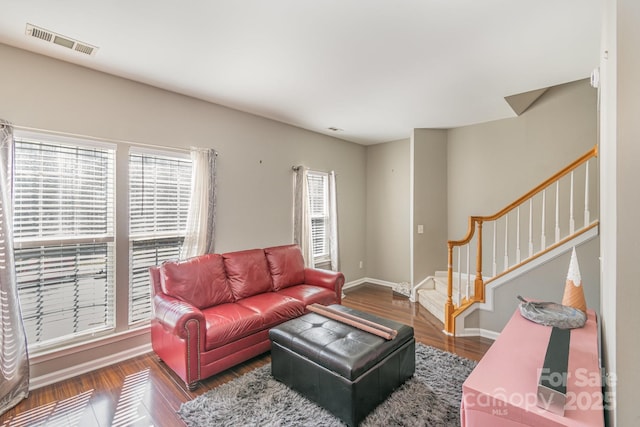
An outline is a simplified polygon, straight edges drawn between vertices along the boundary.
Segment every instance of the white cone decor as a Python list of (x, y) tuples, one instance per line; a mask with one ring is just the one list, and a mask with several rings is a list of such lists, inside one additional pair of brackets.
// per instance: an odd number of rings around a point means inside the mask
[(572, 253), (563, 296), (562, 305), (569, 306), (585, 312), (587, 308), (577, 258), (574, 246)]

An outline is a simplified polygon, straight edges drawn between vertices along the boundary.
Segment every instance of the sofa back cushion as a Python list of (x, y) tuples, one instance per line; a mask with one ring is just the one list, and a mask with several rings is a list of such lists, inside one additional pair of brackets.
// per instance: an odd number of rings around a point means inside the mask
[(177, 262), (165, 262), (161, 268), (161, 285), (164, 293), (189, 303), (200, 309), (235, 301), (227, 280), (222, 256), (218, 254), (208, 254)]
[(298, 245), (288, 245), (268, 248), (264, 249), (272, 277), (274, 290), (278, 290), (303, 283), (305, 282), (304, 261), (301, 250)]
[(271, 276), (263, 248), (233, 252), (223, 254), (224, 263), (229, 285), (234, 296), (237, 300), (273, 290)]

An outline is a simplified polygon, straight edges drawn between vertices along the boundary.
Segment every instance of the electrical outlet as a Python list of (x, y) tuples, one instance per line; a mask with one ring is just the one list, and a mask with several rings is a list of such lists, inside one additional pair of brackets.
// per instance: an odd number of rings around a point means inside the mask
[(363, 267), (363, 261), (360, 261), (359, 264), (359, 268), (362, 269)]

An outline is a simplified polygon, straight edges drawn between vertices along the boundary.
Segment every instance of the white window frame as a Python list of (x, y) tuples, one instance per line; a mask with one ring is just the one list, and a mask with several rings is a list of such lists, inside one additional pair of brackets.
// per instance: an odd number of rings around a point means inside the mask
[[(330, 253), (330, 222), (329, 199), (329, 174), (325, 172), (309, 170), (307, 175), (308, 183), (308, 192), (310, 208), (309, 213), (311, 224), (311, 239), (312, 251), (314, 259), (314, 266), (331, 262)], [(314, 239), (315, 234), (314, 229), (314, 219), (322, 221), (324, 228), (324, 233), (322, 246), (324, 250), (318, 253)], [(320, 196), (321, 200), (320, 210), (314, 209), (314, 203), (319, 201), (314, 199), (314, 195), (312, 189), (312, 180), (321, 179), (322, 190)]]
[[(135, 325), (147, 322), (151, 316), (150, 280), (146, 269), (153, 265), (158, 265), (165, 261), (172, 259), (177, 259), (186, 233), (186, 219), (191, 191), (191, 167), (183, 177), (187, 181), (177, 181), (176, 185), (186, 190), (186, 194), (178, 190), (176, 206), (180, 206), (181, 210), (178, 215), (182, 219), (177, 219), (176, 227), (169, 229), (158, 228), (156, 222), (153, 229), (141, 232), (132, 230), (132, 221), (135, 215), (132, 200), (132, 171), (130, 170), (128, 183), (129, 211), (130, 224), (129, 233), (129, 280), (128, 325)], [(179, 153), (139, 147), (131, 147), (128, 156), (130, 167), (132, 155), (166, 160), (173, 162), (177, 161), (183, 165), (192, 162), (188, 153)], [(145, 258), (151, 262), (136, 264), (134, 258), (134, 247), (136, 243), (150, 245)], [(147, 307), (134, 303), (134, 299), (147, 298), (149, 303)], [(152, 207), (153, 216), (157, 219), (158, 212)], [(180, 241), (177, 245), (173, 246), (175, 241)], [(162, 246), (163, 242), (171, 243)]]
[[(86, 340), (113, 332), (115, 325), (115, 307), (116, 303), (115, 278), (115, 261), (116, 257), (115, 238), (115, 210), (116, 202), (115, 191), (116, 145), (96, 141), (50, 134), (21, 131), (15, 131), (14, 138), (18, 144), (24, 141), (38, 144), (84, 150), (95, 148), (110, 153), (107, 157), (109, 163), (105, 188), (107, 192), (105, 199), (107, 218), (105, 233), (96, 233), (72, 234), (61, 229), (59, 234), (21, 237), (19, 230), (14, 229), (14, 250), (16, 254), (16, 275), (23, 308), (23, 319), (30, 339), (28, 343), (29, 351), (33, 353)], [(76, 331), (68, 331), (78, 326), (69, 326), (69, 314), (75, 321), (79, 318), (88, 319), (80, 311), (87, 310), (87, 294), (91, 292), (87, 285), (87, 276), (93, 267), (86, 265), (87, 258), (80, 252), (73, 252), (73, 246), (80, 245), (100, 247), (106, 243), (105, 254), (106, 259), (105, 269), (91, 273), (99, 277), (104, 275), (104, 289), (97, 285), (102, 294), (96, 294), (95, 298), (103, 297), (103, 301), (95, 300), (95, 305), (105, 304), (105, 310), (102, 324), (81, 327)], [(81, 303), (77, 294), (71, 294), (70, 298), (74, 299), (73, 309), (64, 305), (68, 302), (64, 296), (59, 303), (50, 302), (59, 310), (49, 313), (44, 322), (37, 320), (33, 330), (28, 325), (34, 319), (29, 319), (31, 312), (25, 314), (25, 309), (32, 310), (34, 304), (41, 306), (38, 310), (49, 311), (51, 306), (45, 309), (46, 303), (33, 303), (32, 297), (54, 295), (60, 290), (73, 291), (69, 280), (73, 280), (75, 290), (83, 294)], [(44, 261), (53, 257), (42, 257), (38, 267), (19, 266), (24, 257), (21, 253), (39, 249), (42, 251), (60, 248), (57, 267), (47, 265)], [(83, 275), (71, 276), (66, 273), (51, 283), (51, 279), (65, 271), (62, 262), (71, 262), (68, 255), (74, 253), (74, 262), (78, 269), (84, 269)], [(17, 179), (26, 167), (14, 159), (13, 179)], [(52, 325), (57, 322), (62, 325), (63, 333), (59, 335), (52, 333)], [(17, 205), (16, 201), (13, 214), (14, 224), (18, 224)], [(14, 201), (18, 197), (19, 185), (14, 182)], [(45, 328), (49, 328), (49, 338), (39, 336)], [(39, 279), (33, 276), (34, 268), (38, 275)], [(63, 259), (62, 251), (64, 247), (65, 254)], [(39, 233), (43, 232), (41, 223)], [(38, 290), (28, 289), (36, 286)], [(45, 280), (48, 273), (51, 277)], [(64, 220), (60, 216), (59, 223)]]
[[(98, 235), (94, 234), (60, 238), (60, 236), (28, 239), (18, 237), (14, 238), (14, 249), (19, 250), (30, 247), (38, 247), (42, 245), (59, 245), (63, 243), (108, 243), (112, 252), (109, 275), (111, 282), (110, 294), (112, 299), (107, 327), (100, 327), (71, 336), (67, 335), (54, 340), (38, 342), (28, 339), (28, 348), (31, 356), (46, 357), (50, 354), (72, 348), (79, 348), (100, 341), (125, 334), (134, 333), (149, 327), (149, 318), (134, 322), (130, 321), (131, 312), (130, 303), (132, 297), (131, 284), (131, 239), (159, 239), (179, 236), (184, 237), (185, 230), (178, 232), (165, 232), (158, 230), (146, 235), (129, 233), (129, 212), (130, 182), (128, 174), (129, 168), (129, 153), (132, 152), (191, 161), (188, 150), (179, 149), (159, 149), (123, 142), (109, 142), (87, 137), (71, 137), (43, 132), (32, 132), (21, 130), (14, 130), (14, 140), (26, 139), (46, 143), (80, 146), (84, 148), (105, 148), (113, 150), (112, 177), (112, 195), (110, 199), (112, 214), (112, 226), (108, 233)], [(191, 172), (189, 172), (187, 180), (190, 189), (191, 183)], [(66, 313), (60, 312), (60, 316), (70, 316)], [(151, 301), (149, 297), (149, 315), (150, 313)]]

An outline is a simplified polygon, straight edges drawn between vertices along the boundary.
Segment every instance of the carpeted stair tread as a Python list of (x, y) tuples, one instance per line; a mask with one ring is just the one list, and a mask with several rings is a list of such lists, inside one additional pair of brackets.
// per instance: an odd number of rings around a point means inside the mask
[(447, 297), (446, 293), (441, 292), (437, 289), (427, 289), (423, 290), (418, 290), (418, 302), (437, 318), (444, 323), (444, 308), (446, 303)]

